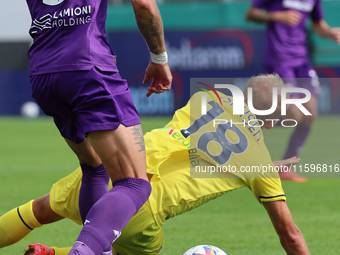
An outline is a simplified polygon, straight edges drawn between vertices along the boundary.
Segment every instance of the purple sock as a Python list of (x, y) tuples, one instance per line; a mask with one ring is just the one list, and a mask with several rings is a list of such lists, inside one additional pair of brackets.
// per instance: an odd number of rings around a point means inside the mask
[(291, 157), (296, 156), (300, 153), (310, 132), (311, 128), (311, 127), (302, 124), (298, 124), (292, 134), (290, 139), (289, 144), (283, 159), (286, 159)]
[[(102, 254), (102, 252), (109, 251), (113, 242), (119, 237), (122, 230), (130, 219), (140, 208), (147, 200), (151, 191), (151, 186), (149, 182), (142, 179), (134, 178), (124, 178), (113, 183), (113, 188), (99, 199), (90, 210), (86, 218), (86, 222), (77, 240), (79, 242), (86, 244), (94, 254)], [(76, 254), (74, 246), (69, 254)]]
[(81, 164), (82, 172), (83, 173), (82, 178), (82, 182), (80, 190), (79, 199), (79, 208), (83, 224), (87, 214), (91, 208), (99, 198), (103, 196), (108, 190), (108, 183), (110, 178), (105, 169), (103, 165), (101, 164), (96, 167), (92, 167), (88, 165)]

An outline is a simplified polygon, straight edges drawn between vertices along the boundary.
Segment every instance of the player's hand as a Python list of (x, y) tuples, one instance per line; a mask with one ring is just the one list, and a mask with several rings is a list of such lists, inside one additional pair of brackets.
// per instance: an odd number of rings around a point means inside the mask
[(336, 42), (336, 43), (340, 44), (340, 28), (331, 28), (330, 31), (330, 38)]
[(165, 91), (169, 91), (171, 88), (172, 80), (172, 76), (168, 63), (164, 64), (157, 64), (150, 61), (150, 62), (146, 70), (145, 76), (143, 82), (144, 86), (146, 84), (152, 79), (151, 84), (147, 89), (148, 91), (146, 95), (148, 97), (153, 93), (160, 94), (158, 93), (162, 93)]
[(300, 12), (293, 10), (286, 10), (284, 11), (279, 11), (273, 12), (273, 20), (281, 23), (286, 24), (290, 26), (295, 26), (299, 24), (303, 16), (302, 15)]
[(277, 161), (273, 161), (274, 165), (277, 166), (288, 166), (295, 165), (299, 163), (301, 159), (296, 157), (295, 155), (294, 157), (293, 157), (286, 159)]

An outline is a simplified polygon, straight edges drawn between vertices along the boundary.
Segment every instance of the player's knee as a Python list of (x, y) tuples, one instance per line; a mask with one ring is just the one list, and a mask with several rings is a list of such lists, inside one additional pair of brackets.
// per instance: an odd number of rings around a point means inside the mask
[(319, 115), (317, 109), (313, 110), (312, 109), (310, 117), (313, 121), (318, 118)]
[(77, 156), (80, 163), (95, 167), (96, 166), (102, 163), (99, 157), (87, 139), (85, 139), (82, 143), (78, 144), (77, 144), (70, 140), (66, 138), (65, 139), (65, 140), (69, 146)]
[(38, 198), (33, 201), (33, 206), (32, 204), (33, 210), (34, 216), (35, 216), (39, 223), (43, 224), (44, 219), (45, 215), (45, 209), (46, 205), (45, 205), (47, 198), (46, 200), (46, 196), (45, 196)]
[(77, 154), (76, 154), (81, 165), (82, 164), (88, 165), (94, 167), (95, 167), (101, 164), (102, 163), (99, 157), (96, 153), (79, 153)]
[(283, 116), (283, 119), (292, 119), (299, 123), (302, 121), (304, 116), (302, 112), (294, 106), (290, 106), (288, 109), (288, 114), (285, 116)]
[(318, 117), (318, 113), (317, 111), (313, 113), (312, 114), (312, 115), (305, 116), (302, 122), (304, 125), (308, 126), (312, 126), (312, 125), (314, 122)]
[(94, 167), (98, 166), (99, 165), (103, 163), (101, 161), (97, 154), (77, 154), (78, 159), (80, 163), (81, 164), (88, 165)]
[(33, 205), (32, 206), (34, 215), (39, 223), (42, 224), (46, 224), (54, 222), (59, 220), (63, 218), (63, 217), (57, 214), (51, 209), (50, 204), (50, 199), (49, 194), (45, 195), (45, 196), (38, 198), (37, 199), (33, 201)]

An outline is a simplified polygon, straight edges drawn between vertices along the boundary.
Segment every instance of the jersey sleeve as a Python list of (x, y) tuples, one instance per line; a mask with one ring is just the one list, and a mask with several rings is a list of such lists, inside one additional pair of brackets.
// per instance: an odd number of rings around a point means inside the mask
[(286, 197), (282, 187), (280, 178), (273, 178), (269, 177), (269, 178), (264, 177), (262, 178), (258, 177), (260, 178), (255, 178), (251, 180), (250, 185), (249, 187), (255, 196), (258, 201), (262, 204), (264, 202), (269, 202), (281, 200), (286, 200)]
[(317, 21), (323, 19), (324, 17), (322, 6), (321, 0), (317, 0), (313, 9), (311, 13), (311, 18), (313, 21)]

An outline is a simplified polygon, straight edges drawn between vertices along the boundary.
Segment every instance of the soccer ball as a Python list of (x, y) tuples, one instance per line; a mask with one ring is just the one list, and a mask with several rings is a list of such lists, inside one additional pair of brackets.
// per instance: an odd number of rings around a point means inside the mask
[(227, 255), (226, 253), (219, 248), (211, 245), (200, 245), (193, 247), (186, 251), (183, 255)]
[(38, 117), (40, 113), (40, 111), (39, 107), (35, 102), (29, 101), (25, 103), (24, 103), (21, 108), (21, 112), (22, 116), (23, 116), (28, 119), (34, 119)]

